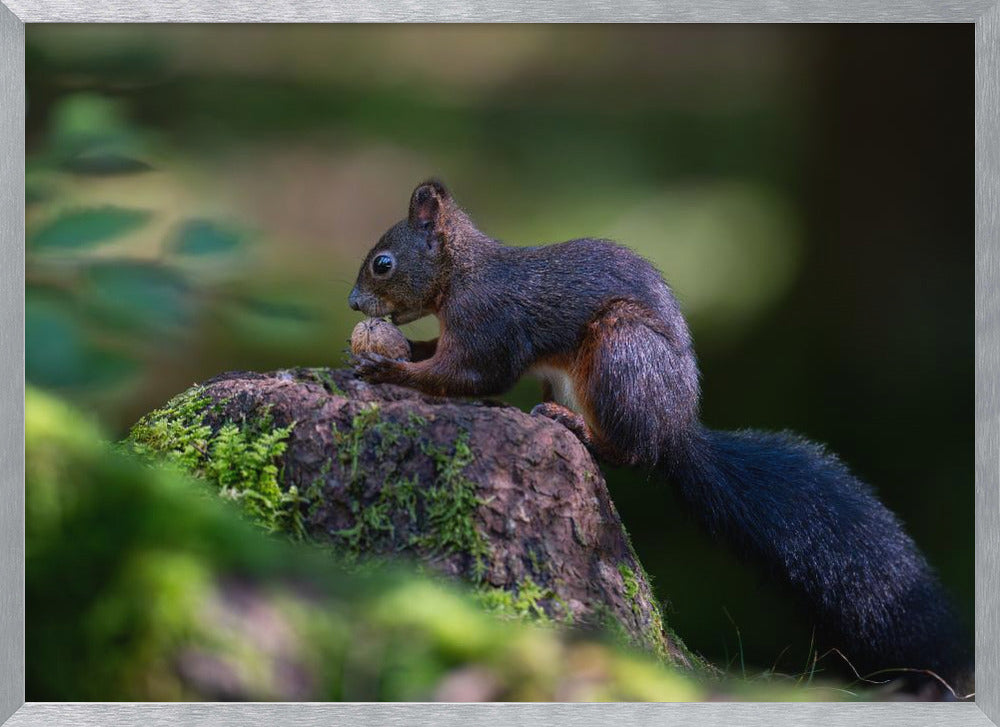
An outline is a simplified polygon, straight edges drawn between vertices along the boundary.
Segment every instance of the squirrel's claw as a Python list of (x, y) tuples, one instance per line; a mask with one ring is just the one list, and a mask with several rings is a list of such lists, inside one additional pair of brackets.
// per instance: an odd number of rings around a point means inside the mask
[(365, 352), (350, 356), (349, 362), (353, 369), (356, 376), (372, 383), (384, 383), (392, 380), (390, 373), (398, 362), (373, 352)]

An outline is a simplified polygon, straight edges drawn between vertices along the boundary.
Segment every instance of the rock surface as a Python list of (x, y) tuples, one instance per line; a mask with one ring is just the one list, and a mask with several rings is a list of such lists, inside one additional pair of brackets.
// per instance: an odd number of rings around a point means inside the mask
[(213, 401), (204, 407), (208, 423), (216, 428), (227, 422), (272, 422), (274, 427), (292, 426), (280, 464), (282, 489), (296, 488), (301, 527), (310, 538), (358, 555), (389, 555), (414, 558), (442, 573), (474, 582), (486, 605), (498, 610), (583, 625), (621, 626), (633, 642), (678, 664), (689, 665), (688, 655), (663, 626), (659, 609), (611, 500), (602, 473), (585, 447), (562, 425), (506, 405), (431, 397), (400, 386), (367, 384), (345, 370), (299, 368), (271, 373), (230, 372), (203, 383), (200, 393)]

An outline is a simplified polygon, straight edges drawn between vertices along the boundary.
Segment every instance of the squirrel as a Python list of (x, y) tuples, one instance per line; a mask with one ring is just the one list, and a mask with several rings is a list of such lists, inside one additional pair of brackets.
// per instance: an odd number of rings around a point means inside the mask
[(936, 575), (893, 513), (836, 457), (821, 446), (789, 433), (711, 430), (701, 424), (699, 414), (699, 373), (691, 335), (676, 297), (654, 266), (622, 245), (604, 239), (581, 239), (535, 247), (509, 247), (479, 230), (438, 180), (418, 184), (411, 196), (407, 217), (390, 228), (367, 254), (349, 297), (349, 307), (372, 317), (389, 317), (397, 326), (434, 314), (441, 325), (437, 340), (411, 342), (410, 362), (364, 352), (353, 358), (356, 374), (371, 382), (405, 385), (432, 395), (488, 397), (502, 394), (528, 373), (543, 380), (543, 402), (531, 411), (563, 423), (599, 458), (610, 464), (646, 468), (674, 486), (684, 506), (712, 536), (727, 540), (740, 555), (756, 562), (788, 585), (816, 622), (817, 637), (839, 650), (861, 676), (881, 670), (900, 670), (908, 684), (926, 686), (933, 674), (951, 683), (972, 679), (964, 632)]

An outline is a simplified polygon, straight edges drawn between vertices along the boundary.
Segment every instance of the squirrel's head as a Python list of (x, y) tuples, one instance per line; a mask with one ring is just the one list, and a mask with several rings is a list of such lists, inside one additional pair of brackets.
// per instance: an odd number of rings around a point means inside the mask
[(350, 307), (372, 317), (390, 316), (395, 324), (409, 323), (433, 312), (438, 308), (437, 300), (443, 288), (449, 265), (445, 241), (448, 215), (454, 206), (446, 188), (438, 181), (427, 181), (417, 186), (411, 197), (408, 216), (389, 229), (368, 253), (360, 269), (356, 283), (348, 298)]

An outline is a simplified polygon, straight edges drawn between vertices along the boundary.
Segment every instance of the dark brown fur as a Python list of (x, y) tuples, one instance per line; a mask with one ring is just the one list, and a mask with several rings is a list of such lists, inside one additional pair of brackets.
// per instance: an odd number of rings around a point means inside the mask
[[(601, 457), (614, 462), (654, 469), (671, 482), (689, 509), (713, 535), (730, 540), (740, 554), (758, 562), (785, 581), (810, 610), (827, 645), (838, 647), (860, 670), (899, 667), (933, 670), (950, 680), (970, 670), (964, 639), (935, 575), (891, 512), (835, 457), (813, 443), (788, 434), (712, 431), (699, 423), (699, 375), (690, 334), (678, 304), (663, 278), (649, 263), (623, 247), (607, 240), (581, 239), (540, 247), (508, 247), (479, 231), (438, 182), (426, 182), (413, 191), (408, 216), (385, 233), (366, 258), (350, 299), (351, 306), (373, 316), (389, 314), (402, 323), (434, 313), (442, 329), (437, 342), (413, 342), (414, 362), (401, 362), (370, 355), (357, 360), (357, 372), (369, 380), (407, 385), (435, 395), (486, 396), (504, 393), (526, 372), (541, 372), (546, 378), (546, 400), (535, 411), (564, 423)], [(390, 276), (376, 277), (370, 265), (379, 254), (393, 254), (397, 265)]]

